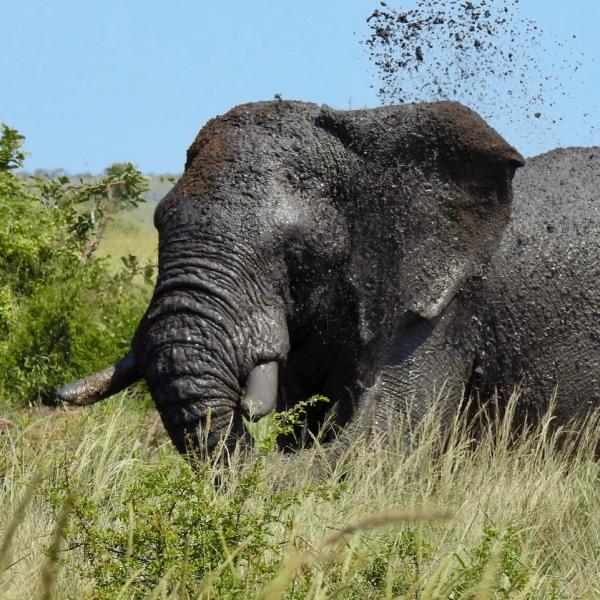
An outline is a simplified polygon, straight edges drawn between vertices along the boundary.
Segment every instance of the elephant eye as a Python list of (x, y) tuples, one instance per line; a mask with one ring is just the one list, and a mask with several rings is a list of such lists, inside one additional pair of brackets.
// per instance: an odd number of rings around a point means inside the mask
[(517, 170), (525, 165), (524, 161), (517, 159), (509, 159), (506, 165), (506, 169), (508, 174), (511, 179), (513, 178)]
[(512, 197), (511, 188), (512, 175), (502, 169), (496, 169), (494, 173), (491, 173), (482, 179), (480, 186), (483, 193), (488, 198), (493, 197), (493, 199), (501, 203), (510, 202)]
[(460, 196), (461, 202), (470, 205), (492, 205), (508, 203), (511, 199), (510, 188), (511, 178), (508, 173), (497, 165), (494, 167), (482, 166), (474, 167), (468, 172), (462, 172), (455, 180), (462, 192)]
[(512, 177), (517, 167), (508, 163), (481, 164), (474, 167), (472, 175), (481, 187), (486, 188), (503, 189), (512, 182)]

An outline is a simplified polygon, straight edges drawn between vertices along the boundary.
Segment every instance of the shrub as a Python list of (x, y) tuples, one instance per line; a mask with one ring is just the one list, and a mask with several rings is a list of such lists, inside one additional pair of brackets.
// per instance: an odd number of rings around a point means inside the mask
[(105, 366), (127, 350), (134, 328), (143, 311), (148, 289), (142, 289), (132, 278), (141, 269), (136, 261), (129, 261), (118, 275), (111, 274), (106, 264), (94, 254), (101, 240), (108, 220), (119, 211), (138, 204), (146, 187), (145, 177), (130, 163), (118, 164), (108, 168), (101, 180), (90, 182), (74, 182), (64, 176), (51, 179), (39, 177), (26, 179), (17, 175), (15, 169), (23, 166), (25, 155), (21, 150), (23, 137), (3, 124), (0, 139), (0, 365), (0, 396), (2, 400), (21, 404), (51, 397), (54, 387), (85, 372)]
[[(302, 423), (306, 407), (322, 399), (316, 397), (272, 420), (251, 452), (230, 454), (224, 450), (211, 461), (194, 460), (192, 465), (170, 452), (151, 465), (132, 465), (133, 473), (129, 473), (126, 488), (116, 495), (113, 488), (91, 489), (88, 482), (73, 476), (67, 460), (63, 466), (65, 476), (59, 476), (47, 496), (57, 515), (70, 505), (71, 518), (63, 533), (69, 550), (83, 552), (77, 572), (83, 579), (94, 581), (94, 598), (101, 600), (124, 596), (138, 598), (146, 597), (162, 587), (177, 598), (192, 598), (204, 591), (211, 597), (247, 599), (249, 587), (259, 588), (279, 573), (289, 544), (288, 535), (294, 528), (295, 510), (310, 496), (319, 507), (337, 500), (344, 484), (332, 483), (317, 485), (309, 483), (274, 490), (266, 470), (276, 454), (271, 440)], [(309, 582), (298, 581), (297, 598), (304, 597)], [(109, 524), (105, 520), (105, 506), (114, 506), (115, 512)]]

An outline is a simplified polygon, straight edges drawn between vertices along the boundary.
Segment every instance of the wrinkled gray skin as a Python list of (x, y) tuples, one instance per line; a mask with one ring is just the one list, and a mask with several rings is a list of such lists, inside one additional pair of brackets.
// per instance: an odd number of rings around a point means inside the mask
[[(116, 365), (58, 391), (62, 400), (89, 405), (143, 376), (171, 438), (182, 453), (197, 445), (200, 430), (210, 450), (223, 437), (240, 434), (242, 414), (259, 417), (275, 407), (282, 410), (317, 393), (329, 397), (336, 407), (336, 424), (343, 426), (369, 412), (376, 394), (378, 405), (395, 403), (403, 390), (376, 387), (385, 368), (405, 360), (405, 349), (414, 329), (437, 332), (435, 325), (460, 288), (488, 262), (510, 217), (512, 176), (523, 158), (471, 110), (449, 102), (342, 112), (308, 103), (277, 101), (246, 104), (207, 123), (189, 149), (184, 175), (156, 209), (155, 222), (159, 232), (159, 276), (151, 303), (137, 330), (130, 353)], [(316, 428), (328, 407), (316, 407), (309, 415), (309, 425)]]
[(394, 410), (409, 411), (417, 422), (430, 406), (433, 395), (445, 395), (447, 399), (443, 420), (449, 421), (465, 390), (468, 397), (475, 394), (484, 401), (497, 392), (501, 409), (517, 385), (521, 392), (516, 414), (516, 423), (533, 422), (548, 408), (551, 397), (555, 394), (554, 425), (564, 425), (570, 420), (581, 421), (600, 405), (600, 147), (558, 149), (530, 160), (515, 176), (513, 210), (509, 225), (483, 277), (471, 278), (442, 316), (427, 322), (420, 321), (404, 336), (388, 366), (383, 369), (377, 384), (371, 391), (371, 399), (380, 426), (388, 417), (391, 396)]

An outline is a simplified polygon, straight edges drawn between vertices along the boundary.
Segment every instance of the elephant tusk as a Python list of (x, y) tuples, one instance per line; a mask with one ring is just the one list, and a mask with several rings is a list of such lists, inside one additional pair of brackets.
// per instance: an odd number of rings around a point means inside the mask
[(246, 383), (246, 389), (244, 397), (241, 403), (242, 409), (248, 414), (251, 419), (259, 419), (275, 409), (276, 405), (278, 390), (278, 363), (273, 361), (255, 366), (248, 376)]
[(78, 381), (64, 386), (56, 391), (56, 397), (64, 402), (80, 406), (90, 405), (96, 402), (119, 392), (141, 378), (133, 352), (129, 352), (113, 365)]

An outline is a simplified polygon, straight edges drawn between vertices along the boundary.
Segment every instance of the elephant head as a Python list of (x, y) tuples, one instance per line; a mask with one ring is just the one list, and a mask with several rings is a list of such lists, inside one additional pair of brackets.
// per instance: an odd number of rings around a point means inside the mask
[(59, 390), (60, 399), (85, 405), (111, 394), (144, 377), (167, 430), (180, 452), (196, 443), (202, 430), (209, 448), (239, 428), (244, 413), (259, 417), (278, 406), (283, 408), (314, 393), (324, 393), (338, 405), (338, 422), (347, 423), (409, 321), (438, 317), (466, 280), (486, 263), (499, 240), (510, 213), (512, 176), (524, 159), (473, 111), (451, 102), (383, 107), (371, 110), (341, 111), (306, 103), (278, 101), (242, 105), (206, 124), (188, 151), (184, 175), (156, 208), (155, 224), (159, 232), (159, 274), (153, 297), (133, 339), (131, 352), (114, 366)]

